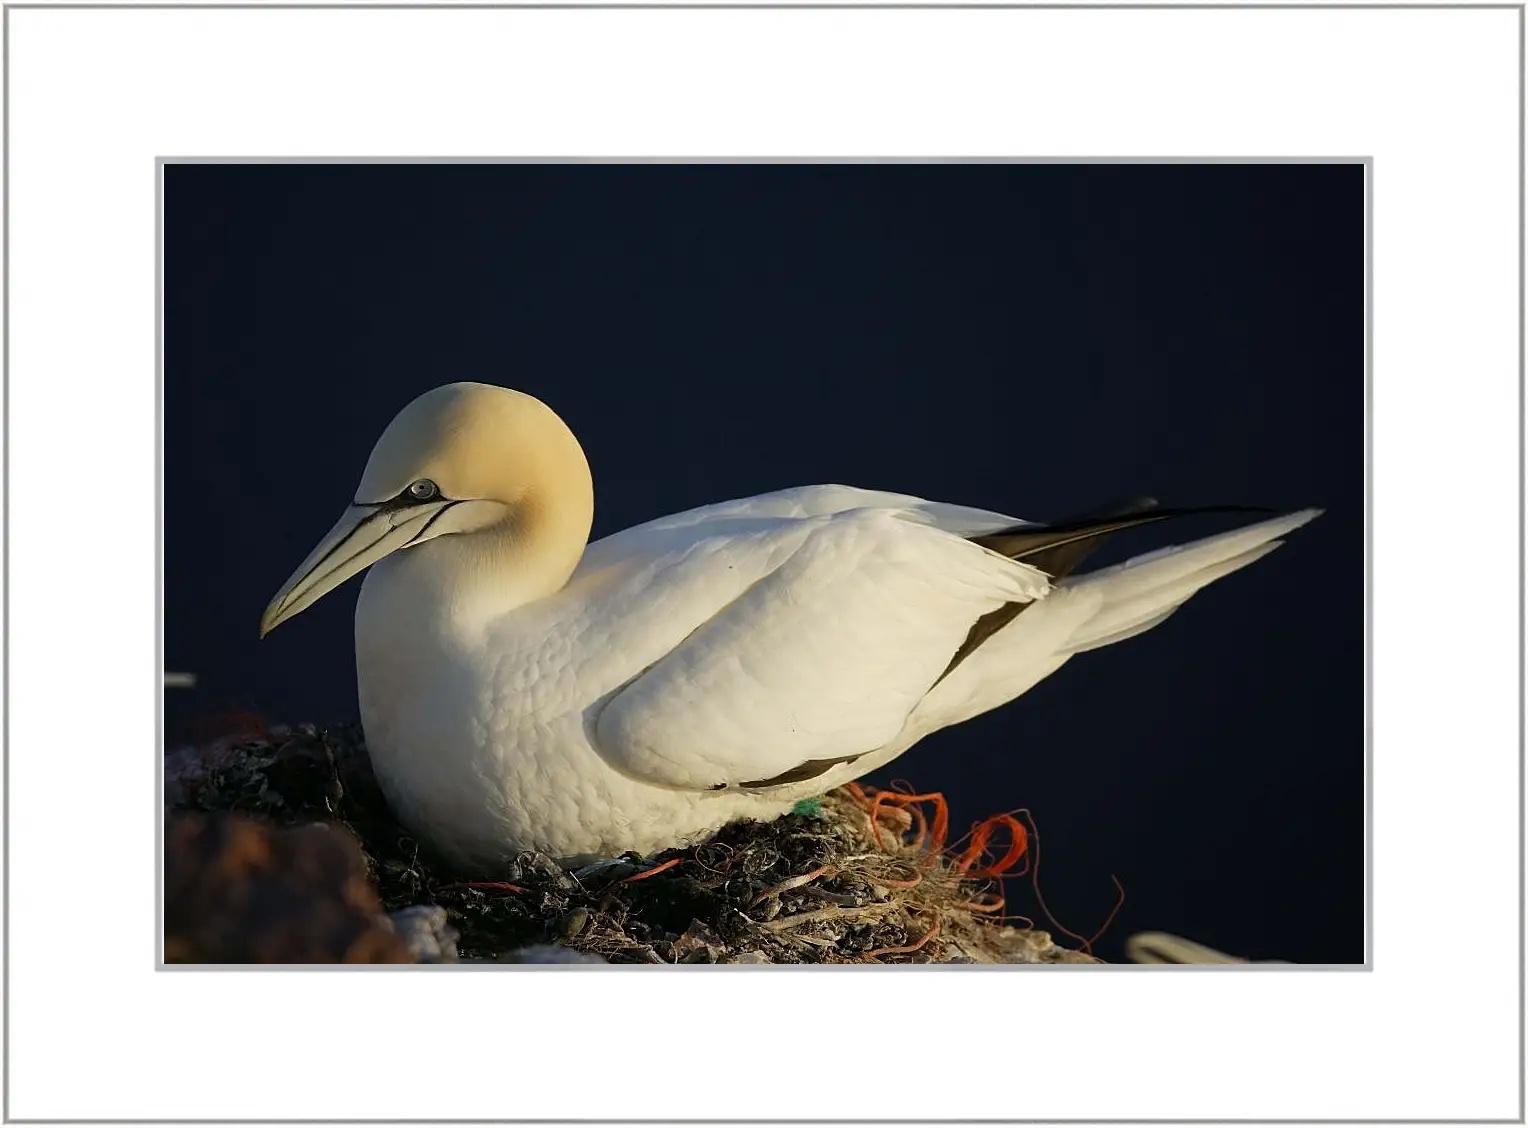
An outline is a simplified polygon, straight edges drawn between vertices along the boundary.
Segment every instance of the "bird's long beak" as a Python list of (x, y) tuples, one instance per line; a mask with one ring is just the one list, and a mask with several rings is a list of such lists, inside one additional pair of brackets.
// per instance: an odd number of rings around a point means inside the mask
[(412, 543), (451, 502), (442, 500), (399, 508), (385, 505), (352, 505), (269, 603), (261, 619), (260, 634), (262, 638), (279, 624), (294, 616), (348, 579), (385, 556)]

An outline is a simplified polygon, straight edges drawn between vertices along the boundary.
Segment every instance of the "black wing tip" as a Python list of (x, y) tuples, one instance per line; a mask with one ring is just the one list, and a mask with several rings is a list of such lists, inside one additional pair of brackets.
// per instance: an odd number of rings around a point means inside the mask
[(1233, 504), (1163, 507), (1155, 498), (1143, 497), (1128, 502), (1114, 503), (1077, 515), (1046, 523), (1041, 527), (1054, 531), (1088, 528), (1102, 523), (1140, 518), (1142, 524), (1188, 516), (1237, 514), (1267, 516), (1285, 512), (1268, 506)]
[(1158, 499), (1148, 496), (1140, 496), (1115, 499), (1076, 514), (1071, 514), (1051, 524), (1068, 524), (1116, 519), (1142, 514), (1160, 507)]

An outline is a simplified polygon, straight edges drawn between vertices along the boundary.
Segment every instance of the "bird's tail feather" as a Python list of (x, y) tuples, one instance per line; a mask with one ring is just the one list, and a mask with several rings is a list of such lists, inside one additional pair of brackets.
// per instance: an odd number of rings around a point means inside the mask
[(1077, 630), (1064, 647), (1063, 653), (1073, 654), (1121, 641), (1156, 626), (1202, 587), (1261, 558), (1283, 543), (1277, 539), (1321, 514), (1319, 509), (1308, 509), (1186, 544), (1165, 548), (1112, 567), (1064, 580), (1063, 588), (1092, 588), (1103, 595), (1100, 610)]
[(1162, 508), (1156, 500), (1148, 497), (1113, 504), (1059, 521), (1040, 525), (1029, 524), (971, 537), (972, 541), (990, 550), (1040, 569), (1055, 581), (1063, 579), (1114, 533), (1143, 525), (1186, 516), (1223, 513), (1271, 512), (1261, 507), (1237, 506), (1210, 506), (1187, 508)]

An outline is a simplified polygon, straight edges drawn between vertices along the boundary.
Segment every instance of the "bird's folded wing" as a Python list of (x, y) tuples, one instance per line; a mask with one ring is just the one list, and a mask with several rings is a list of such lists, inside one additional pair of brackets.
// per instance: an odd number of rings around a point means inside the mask
[(852, 510), (873, 509), (898, 513), (907, 520), (932, 525), (964, 537), (1012, 529), (1027, 522), (1004, 514), (905, 495), (841, 485), (814, 485), (789, 488), (689, 509), (622, 530), (589, 545), (579, 569), (588, 572), (648, 551), (656, 544), (682, 546), (726, 528), (743, 529), (755, 523), (769, 523), (835, 516)]
[[(593, 737), (600, 752), (618, 771), (656, 785), (690, 790), (775, 786), (810, 777), (828, 764), (872, 752), (896, 737), (910, 713), (942, 673), (977, 619), (1005, 603), (1030, 601), (1048, 591), (1045, 576), (909, 515), (883, 509), (859, 509), (812, 519), (811, 530), (786, 558), (700, 622), (679, 642), (609, 699), (595, 718)], [(692, 570), (676, 573), (675, 583), (704, 583)]]

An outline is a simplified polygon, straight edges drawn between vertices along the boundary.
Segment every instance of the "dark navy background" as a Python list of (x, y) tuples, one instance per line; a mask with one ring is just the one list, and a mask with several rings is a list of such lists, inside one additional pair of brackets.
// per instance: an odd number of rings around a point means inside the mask
[[(1130, 932), (1163, 928), (1247, 957), (1349, 963), (1363, 960), (1363, 307), (1362, 168), (1354, 166), (168, 166), (165, 171), (166, 667), (197, 673), (198, 689), (167, 694), (169, 733), (178, 740), (209, 714), (236, 705), (282, 721), (354, 719), (353, 581), (259, 643), (261, 609), (343, 509), (380, 430), (417, 392), (461, 378), (507, 384), (547, 400), (581, 437), (595, 474), (595, 536), (693, 505), (804, 483), (849, 482), (1048, 519), (1141, 493), (1171, 504), (1242, 503), (1329, 510), (1272, 556), (1206, 589), (1164, 625), (1136, 639), (1079, 657), (1017, 702), (927, 740), (872, 780), (902, 777), (949, 795), (957, 830), (994, 811), (1029, 806), (1043, 834), (1042, 891), (1061, 922), (1090, 934), (1112, 906), (1117, 873), (1128, 899), (1098, 951), (1115, 959)], [(1120, 536), (1100, 564), (1235, 524), (1208, 516)], [(1024, 882), (1010, 882), (1011, 906), (1039, 916)]]

